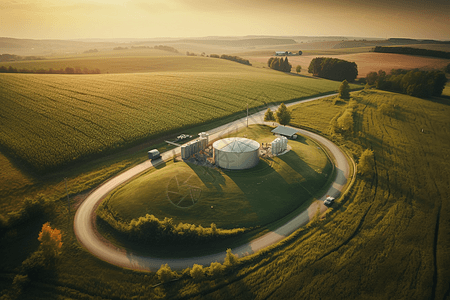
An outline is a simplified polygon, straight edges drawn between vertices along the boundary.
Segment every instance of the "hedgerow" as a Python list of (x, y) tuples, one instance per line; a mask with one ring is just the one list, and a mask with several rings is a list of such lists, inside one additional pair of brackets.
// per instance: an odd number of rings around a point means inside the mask
[(215, 241), (228, 237), (239, 235), (247, 231), (245, 228), (225, 229), (217, 228), (213, 222), (209, 228), (202, 227), (201, 225), (196, 225), (184, 223), (174, 224), (173, 219), (167, 217), (161, 220), (152, 215), (148, 214), (137, 219), (134, 219), (127, 223), (116, 219), (107, 209), (97, 209), (97, 216), (107, 223), (118, 233), (133, 241), (137, 241), (143, 243), (153, 243), (157, 242), (162, 244), (181, 243), (191, 243)]

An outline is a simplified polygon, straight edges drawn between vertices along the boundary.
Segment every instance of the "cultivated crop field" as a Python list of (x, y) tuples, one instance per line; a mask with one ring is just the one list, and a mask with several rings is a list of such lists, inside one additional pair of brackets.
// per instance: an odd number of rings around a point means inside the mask
[[(296, 65), (302, 65), (302, 74), (306, 74), (311, 61), (316, 57), (329, 57), (341, 59), (356, 63), (358, 68), (358, 77), (364, 77), (369, 73), (375, 71), (383, 70), (388, 73), (393, 69), (412, 69), (416, 68), (429, 70), (432, 69), (439, 69), (441, 70), (450, 63), (450, 59), (445, 59), (437, 58), (395, 54), (369, 52), (349, 54), (333, 54), (334, 50), (327, 54), (317, 54), (287, 57), (289, 61), (293, 66), (293, 73)], [(264, 63), (267, 65), (267, 61), (271, 56), (252, 57), (246, 57), (251, 63), (255, 62)], [(356, 51), (360, 51), (357, 47)], [(347, 52), (347, 49), (342, 50)]]
[(0, 74), (0, 89), (2, 96), (2, 106), (0, 110), (0, 143), (4, 149), (37, 170), (43, 171), (73, 162), (77, 160), (142, 141), (163, 134), (230, 115), (245, 109), (248, 103), (250, 108), (264, 105), (273, 102), (287, 101), (337, 90), (339, 83), (325, 80), (296, 77), (265, 70), (254, 69), (231, 62), (225, 62), (228, 67), (224, 72), (169, 72), (141, 74), (62, 75)]

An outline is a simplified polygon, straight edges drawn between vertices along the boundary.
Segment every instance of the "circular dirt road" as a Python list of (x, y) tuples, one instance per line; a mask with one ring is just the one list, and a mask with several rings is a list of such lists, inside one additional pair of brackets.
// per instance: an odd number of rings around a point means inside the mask
[[(163, 259), (138, 255), (125, 249), (116, 247), (102, 237), (96, 230), (94, 221), (96, 216), (95, 211), (98, 206), (106, 195), (121, 184), (131, 179), (144, 171), (181, 152), (180, 147), (162, 154), (162, 158), (154, 162), (146, 161), (110, 179), (92, 191), (77, 210), (74, 220), (74, 232), (79, 242), (92, 254), (100, 259), (115, 265), (129, 269), (145, 271), (157, 271), (162, 264), (168, 264), (172, 269), (179, 270), (198, 264), (207, 266), (212, 262), (223, 262), (225, 257), (226, 249), (222, 252), (205, 256), (185, 258), (169, 258)], [(327, 195), (337, 198), (346, 184), (349, 177), (350, 166), (345, 154), (332, 142), (317, 134), (304, 130), (298, 129), (299, 133), (315, 140), (330, 152), (335, 162), (336, 176), (331, 186), (319, 200), (312, 203), (307, 209), (279, 228), (245, 244), (232, 249), (233, 253), (239, 257), (249, 255), (280, 241), (310, 221), (320, 206), (320, 211), (324, 212), (327, 208), (323, 203)], [(217, 128), (208, 132), (212, 141), (247, 125), (246, 117)], [(263, 117), (265, 111), (249, 116), (247, 124), (264, 124)], [(289, 106), (302, 102), (317, 100), (327, 95), (288, 104)]]

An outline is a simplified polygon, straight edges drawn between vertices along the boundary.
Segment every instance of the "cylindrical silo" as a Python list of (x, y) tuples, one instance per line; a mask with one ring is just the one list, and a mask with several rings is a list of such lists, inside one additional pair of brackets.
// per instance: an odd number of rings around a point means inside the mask
[(244, 138), (235, 137), (233, 138), (227, 138), (214, 142), (213, 146), (214, 152), (213, 152), (215, 163), (217, 166), (228, 169), (246, 169), (251, 168), (257, 165), (259, 161), (259, 152), (260, 144), (256, 141)]

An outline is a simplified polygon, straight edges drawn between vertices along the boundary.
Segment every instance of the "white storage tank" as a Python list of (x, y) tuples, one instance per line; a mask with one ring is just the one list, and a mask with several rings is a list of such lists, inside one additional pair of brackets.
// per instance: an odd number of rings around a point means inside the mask
[(235, 170), (252, 168), (258, 164), (259, 160), (259, 152), (260, 144), (253, 140), (244, 138), (236, 137), (231, 138), (227, 138), (219, 140), (213, 143), (213, 154), (216, 165), (222, 168)]

